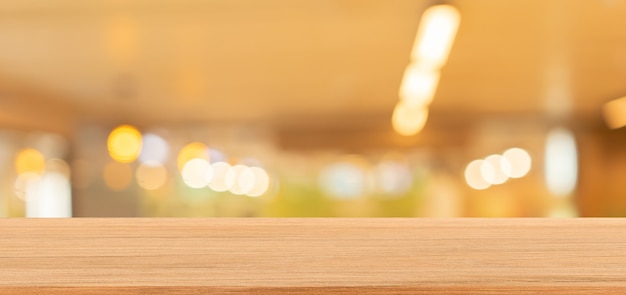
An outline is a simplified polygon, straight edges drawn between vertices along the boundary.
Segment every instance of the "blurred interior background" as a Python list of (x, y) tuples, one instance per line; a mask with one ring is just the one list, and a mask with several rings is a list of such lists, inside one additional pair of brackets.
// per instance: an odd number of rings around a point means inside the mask
[(466, 216), (523, 217), (626, 216), (626, 129), (626, 71), (626, 0), (462, 0), (441, 2), (421, 0), (238, 0), (119, 0), (113, 1), (23, 0), (0, 2), (0, 182), (0, 217), (129, 216), (389, 217), (394, 216), (448, 217)]

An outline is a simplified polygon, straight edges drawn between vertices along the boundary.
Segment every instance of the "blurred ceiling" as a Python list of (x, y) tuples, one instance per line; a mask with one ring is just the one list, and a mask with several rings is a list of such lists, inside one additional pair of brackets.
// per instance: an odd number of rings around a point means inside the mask
[[(192, 122), (239, 121), (275, 124), (303, 124), (334, 120), (340, 124), (353, 118), (379, 118), (387, 124), (394, 105), (398, 99), (397, 92), (422, 12), (432, 2), (411, 0), (266, 0), (210, 0), (138, 0), (116, 1), (22, 0), (0, 2), (0, 75), (5, 92), (0, 101), (0, 119), (22, 112), (39, 118), (54, 111), (62, 118), (144, 122)], [(451, 2), (461, 10), (461, 25), (431, 109), (432, 121), (459, 115), (471, 117), (509, 114), (597, 116), (603, 102), (626, 95), (626, 1), (550, 0), (461, 0)]]

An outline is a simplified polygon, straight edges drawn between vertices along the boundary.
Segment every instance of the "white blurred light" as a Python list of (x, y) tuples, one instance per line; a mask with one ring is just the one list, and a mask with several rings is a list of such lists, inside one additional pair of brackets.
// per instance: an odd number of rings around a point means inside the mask
[(460, 15), (457, 9), (449, 5), (435, 5), (427, 9), (422, 16), (420, 23), (419, 28), (412, 52), (412, 60), (428, 64), (435, 68), (440, 67), (446, 62), (460, 22)]
[[(254, 174), (250, 171), (248, 171), (250, 168), (244, 165), (238, 164), (239, 165), (232, 166), (226, 173), (224, 180), (226, 185), (230, 187), (230, 192), (234, 194), (241, 195), (245, 194), (251, 189), (254, 184)], [(243, 175), (244, 179), (241, 179)], [(244, 186), (240, 185), (243, 184)]]
[(262, 195), (268, 190), (269, 186), (269, 176), (265, 170), (261, 168), (257, 167), (251, 167), (250, 169), (254, 174), (254, 185), (247, 194), (248, 196), (253, 197), (257, 197)]
[[(483, 160), (483, 165), (489, 164), (489, 166), (494, 169), (488, 173), (490, 173), (489, 178), (483, 174), (483, 176), (490, 184), (497, 185), (502, 184), (508, 180), (507, 174), (510, 174), (511, 168), (508, 160), (500, 155), (495, 154), (487, 157)], [(482, 172), (482, 166), (481, 169)]]
[(216, 162), (211, 165), (213, 173), (213, 177), (209, 183), (209, 188), (217, 192), (223, 192), (229, 190), (232, 184), (226, 183), (226, 175), (232, 166), (225, 162)]
[(139, 161), (144, 164), (154, 163), (155, 164), (163, 164), (167, 161), (169, 154), (169, 146), (165, 139), (164, 139), (158, 135), (150, 133), (146, 133), (143, 138), (142, 148), (139, 157)]
[[(532, 163), (531, 158), (527, 151), (520, 148), (511, 148), (503, 153), (503, 158), (509, 162), (511, 168), (507, 175), (512, 178), (520, 178), (526, 175), (530, 171)], [(507, 173), (506, 169), (504, 172)]]
[(325, 167), (321, 172), (319, 181), (322, 189), (328, 195), (341, 199), (352, 199), (360, 197), (364, 194), (366, 177), (365, 172), (356, 164), (348, 162), (339, 162)]
[(405, 71), (399, 93), (400, 98), (408, 107), (417, 108), (428, 106), (431, 102), (435, 93), (439, 79), (439, 72), (427, 68), (414, 65), (409, 65)]
[(511, 164), (508, 159), (501, 155), (497, 155), (499, 156), (499, 161), (495, 165), (499, 166), (500, 171), (503, 173), (504, 177), (509, 178), (512, 172), (512, 168)]
[(242, 194), (247, 194), (251, 191), (255, 184), (256, 180), (256, 176), (254, 172), (248, 167), (245, 168), (239, 175), (237, 182), (238, 185), (241, 190)]
[(576, 188), (578, 169), (576, 141), (573, 135), (569, 130), (561, 128), (555, 128), (549, 132), (546, 142), (545, 153), (545, 175), (548, 188), (555, 196), (567, 196)]
[(67, 176), (63, 174), (55, 172), (46, 172), (41, 176), (32, 172), (26, 172), (18, 176), (15, 186), (16, 193), (25, 203), (26, 217), (44, 217), (48, 218), (59, 217), (71, 217), (72, 213), (71, 200), (71, 189), (69, 180)]
[(495, 184), (496, 180), (496, 170), (494, 166), (489, 162), (488, 162), (484, 160), (481, 162), (480, 171), (481, 175), (484, 180), (491, 185), (491, 184)]
[(182, 177), (184, 183), (191, 188), (198, 189), (207, 186), (212, 179), (213, 173), (212, 167), (208, 161), (204, 159), (196, 158), (190, 160), (184, 165), (181, 173)]
[(490, 183), (485, 180), (482, 175), (483, 160), (474, 160), (468, 164), (466, 168), (464, 173), (467, 184), (472, 188), (478, 190), (482, 190), (486, 189), (490, 187)]
[(26, 217), (59, 218), (68, 217), (72, 216), (71, 186), (69, 180), (65, 175), (59, 173), (52, 172), (44, 174), (39, 183), (38, 188), (37, 195), (32, 202), (26, 202)]

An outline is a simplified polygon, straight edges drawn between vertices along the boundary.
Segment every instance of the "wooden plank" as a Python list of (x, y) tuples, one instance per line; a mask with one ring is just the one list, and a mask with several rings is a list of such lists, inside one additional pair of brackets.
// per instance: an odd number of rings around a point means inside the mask
[(288, 293), (383, 294), (497, 294), (501, 293), (600, 294), (626, 293), (626, 221), (622, 219), (225, 219), (142, 219), (0, 219), (0, 294), (30, 293), (37, 294), (196, 294), (219, 293), (284, 294)]

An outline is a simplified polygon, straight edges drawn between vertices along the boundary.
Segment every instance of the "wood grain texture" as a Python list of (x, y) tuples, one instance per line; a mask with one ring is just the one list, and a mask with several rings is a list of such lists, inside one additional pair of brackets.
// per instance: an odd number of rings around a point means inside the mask
[(568, 294), (607, 294), (626, 293), (626, 220), (620, 219), (225, 219), (143, 219), (0, 219), (0, 294), (30, 293), (35, 294), (220, 294), (285, 294), (289, 293), (380, 294), (528, 294), (535, 293)]

